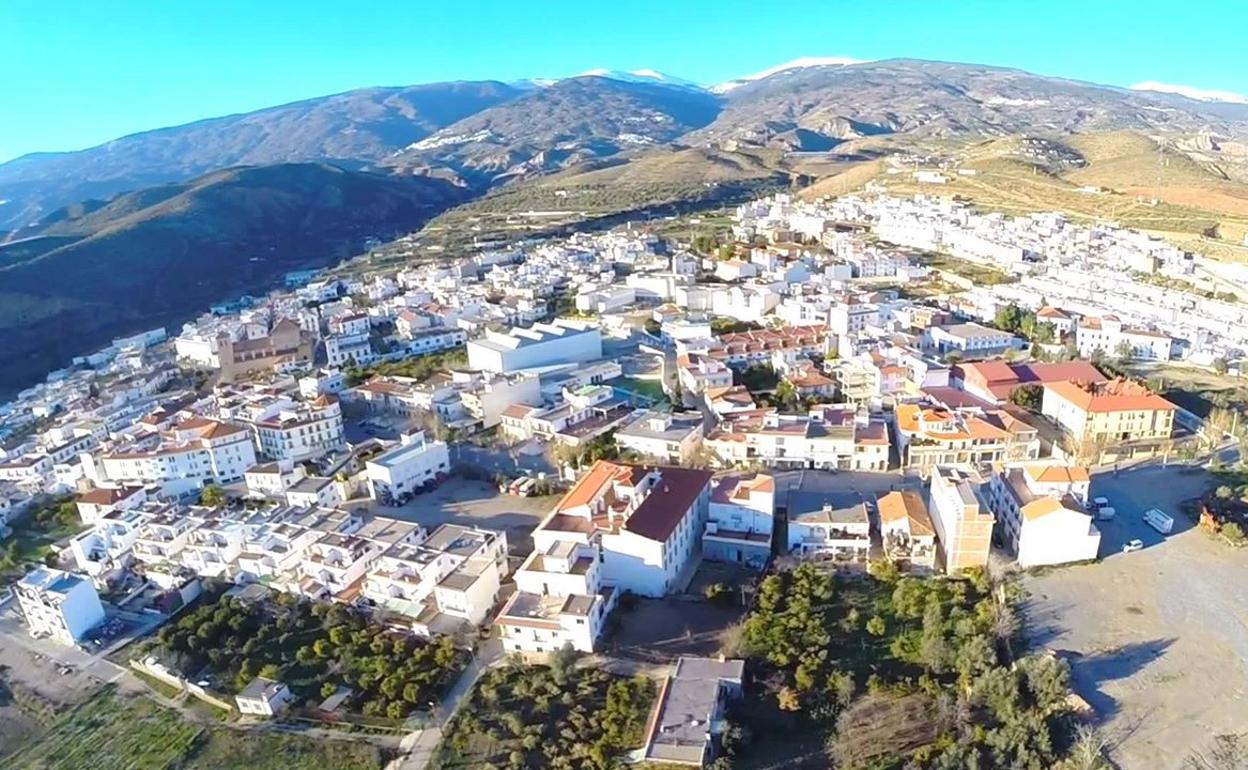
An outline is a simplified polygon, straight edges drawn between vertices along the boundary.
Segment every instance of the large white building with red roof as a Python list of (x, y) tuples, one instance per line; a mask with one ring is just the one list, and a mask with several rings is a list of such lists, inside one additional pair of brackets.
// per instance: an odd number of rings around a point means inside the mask
[(93, 462), (84, 463), (89, 477), (98, 482), (106, 481), (140, 484), (159, 484), (165, 493), (178, 495), (188, 493), (208, 484), (223, 484), (241, 480), (246, 470), (256, 464), (256, 454), (250, 430), (246, 426), (202, 417), (191, 417), (173, 425), (169, 431), (148, 436), (129, 445), (100, 453)]
[(506, 651), (551, 652), (567, 645), (582, 651), (593, 651), (608, 615), (622, 592), (657, 598), (682, 589), (698, 556), (698, 544), (708, 519), (712, 473), (677, 467), (632, 465), (599, 461), (568, 491), (533, 533), (534, 550), (515, 574), (517, 590), (495, 618)]
[(665, 466), (641, 466), (600, 461), (563, 497), (549, 517), (533, 532), (535, 548), (544, 550), (558, 541), (573, 541), (595, 546), (603, 562), (603, 584), (645, 596), (660, 597), (682, 588), (680, 580), (697, 553), (697, 544), (707, 521), (712, 473), (707, 471)]
[(1158, 444), (1172, 438), (1176, 406), (1143, 385), (1129, 380), (1117, 379), (1108, 382), (1092, 383), (1064, 381), (1045, 384), (1041, 412), (1061, 428), (1067, 441), (1067, 450), (1077, 456), (1126, 443), (1133, 443), (1139, 446)]

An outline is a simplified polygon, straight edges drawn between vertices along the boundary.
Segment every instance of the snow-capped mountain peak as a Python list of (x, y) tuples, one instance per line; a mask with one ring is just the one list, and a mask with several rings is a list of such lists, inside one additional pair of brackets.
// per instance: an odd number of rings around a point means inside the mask
[(1141, 91), (1147, 91), (1173, 94), (1199, 101), (1241, 104), (1248, 104), (1248, 97), (1234, 92), (1201, 89), (1193, 87), (1152, 81), (1144, 81), (1130, 86), (1130, 90)]
[(699, 84), (652, 69), (645, 68), (629, 71), (614, 70), (605, 68), (594, 68), (577, 74), (571, 77), (600, 77), (624, 82), (647, 83), (700, 90), (705, 88)]
[(848, 57), (802, 57), (786, 63), (772, 67), (762, 71), (711, 86), (708, 90), (714, 93), (725, 93), (743, 85), (786, 71), (815, 67), (846, 66), (863, 63), (870, 61)]

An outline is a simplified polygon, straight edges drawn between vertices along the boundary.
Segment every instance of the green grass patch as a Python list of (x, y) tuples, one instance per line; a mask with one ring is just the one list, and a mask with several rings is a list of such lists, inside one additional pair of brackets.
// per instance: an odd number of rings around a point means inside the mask
[(0, 546), (0, 588), (21, 579), (31, 565), (45, 563), (53, 553), (52, 547), (56, 542), (82, 531), (83, 527), (72, 496), (64, 496), (50, 500), (10, 522), (11, 535)]
[(167, 709), (146, 697), (125, 698), (109, 687), (59, 718), (49, 731), (8, 758), (3, 765), (5, 770), (242, 770), (381, 770), (387, 758), (376, 748), (361, 743), (317, 740), (270, 733), (243, 732), (223, 727), (206, 727), (185, 721), (176, 711)]
[(268, 733), (241, 732), (228, 729), (213, 729), (181, 770), (317, 770), (380, 770), (385, 759), (377, 748), (363, 743), (319, 739), (315, 740), (293, 736)]
[(614, 387), (647, 398), (658, 401), (666, 401), (667, 397), (659, 380), (642, 379), (633, 377), (619, 377), (609, 382)]
[(164, 770), (178, 766), (195, 751), (204, 731), (201, 727), (184, 722), (176, 712), (166, 710), (147, 698), (123, 699), (109, 689), (92, 698), (64, 716), (36, 742), (19, 751), (6, 762), (6, 770)]

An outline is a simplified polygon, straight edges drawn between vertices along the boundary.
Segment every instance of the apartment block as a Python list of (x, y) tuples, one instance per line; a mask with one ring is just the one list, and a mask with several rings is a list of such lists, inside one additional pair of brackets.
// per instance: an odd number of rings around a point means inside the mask
[(929, 513), (942, 549), (945, 570), (950, 573), (971, 567), (982, 567), (986, 564), (991, 547), (994, 519), (987, 489), (987, 480), (968, 466), (940, 465), (934, 468), (929, 481)]
[(92, 629), (104, 622), (105, 612), (95, 589), (89, 581), (73, 574), (49, 568), (39, 568), (29, 573), (14, 586), (14, 593), (31, 635), (38, 638), (46, 637), (65, 645), (76, 645)]
[(681, 581), (689, 575), (708, 516), (711, 472), (666, 466), (645, 466), (599, 461), (571, 488), (533, 534), (536, 549), (544, 551), (560, 540), (593, 545), (603, 561), (603, 585), (645, 596), (660, 597), (682, 588)]
[(759, 473), (746, 475), (733, 474), (720, 477), (713, 482), (710, 501), (708, 521), (702, 539), (702, 557), (707, 560), (741, 564), (757, 569), (765, 568), (771, 556), (774, 522), (776, 486), (773, 476)]

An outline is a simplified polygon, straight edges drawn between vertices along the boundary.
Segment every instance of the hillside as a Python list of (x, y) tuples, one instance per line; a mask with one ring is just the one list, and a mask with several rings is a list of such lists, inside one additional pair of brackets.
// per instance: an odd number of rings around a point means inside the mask
[(381, 159), (469, 115), (524, 93), (524, 89), (495, 82), (452, 82), (396, 88), (370, 88), (126, 136), (100, 146), (78, 152), (29, 155), (0, 165), (0, 199), (10, 202), (0, 207), (0, 230), (25, 226), (68, 204), (165, 183), (182, 181), (225, 167), (308, 161), (334, 161), (338, 165), (363, 166)]
[(222, 170), (186, 183), (120, 196), (103, 207), (77, 217), (57, 215), (39, 240), (10, 245), (0, 253), (0, 391), (20, 386), (121, 334), (179, 321), (202, 313), (211, 303), (249, 291), (259, 293), (288, 270), (326, 265), (358, 252), (367, 237), (388, 237), (414, 230), (439, 212), (465, 198), (466, 192), (444, 181), (421, 177), (398, 178), (344, 170), (323, 164), (282, 164)]
[(779, 189), (789, 189), (796, 181), (775, 152), (728, 152), (716, 149), (663, 147), (581, 164), (559, 172), (541, 175), (505, 186), (444, 213), (429, 224), (423, 233), (427, 241), (450, 249), (462, 244), (461, 232), (470, 227), (475, 239), (486, 240), (514, 235), (561, 232), (570, 226), (608, 226), (624, 218), (656, 217), (722, 205)]
[(943, 169), (947, 180), (943, 185), (920, 184), (912, 177), (916, 164), (891, 159), (863, 165), (820, 180), (803, 191), (807, 197), (845, 193), (873, 181), (895, 194), (908, 195), (919, 193), (962, 196), (984, 207), (1012, 214), (1058, 209), (1078, 218), (1105, 220), (1160, 234), (1191, 248), (1222, 257), (1243, 259), (1235, 245), (1248, 233), (1248, 186), (1229, 180), (1166, 143), (1135, 132), (1116, 131), (1054, 138), (1006, 137), (984, 140), (940, 140), (919, 144), (924, 160), (917, 168)]
[(704, 142), (726, 146), (772, 146), (792, 150), (818, 150), (865, 137), (897, 133), (924, 139), (970, 135), (1065, 134), (1131, 130), (1181, 132), (1214, 131), (1243, 133), (1248, 126), (1248, 105), (1208, 104), (1168, 94), (1127, 90), (988, 66), (898, 59), (876, 62), (803, 68), (784, 71), (739, 86), (728, 92), (726, 106), (713, 123), (683, 138), (688, 143)]
[(588, 76), (563, 80), (482, 111), (445, 127), (384, 162), (398, 167), (448, 167), (476, 183), (487, 186), (633, 150), (671, 142), (691, 130), (706, 125), (719, 113), (719, 99), (706, 91), (657, 83)]

